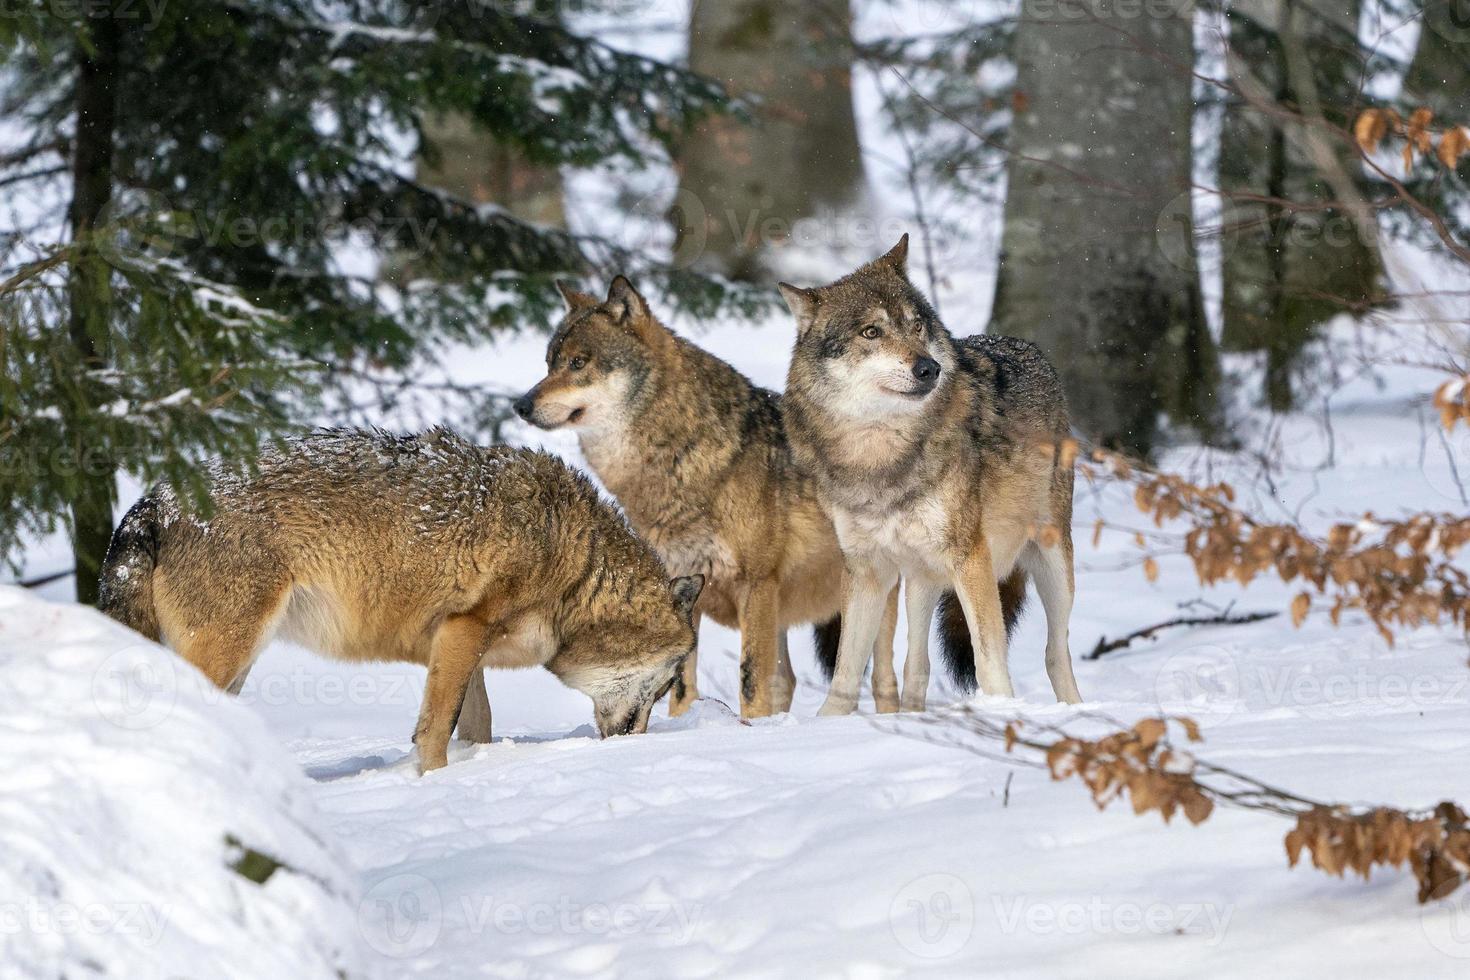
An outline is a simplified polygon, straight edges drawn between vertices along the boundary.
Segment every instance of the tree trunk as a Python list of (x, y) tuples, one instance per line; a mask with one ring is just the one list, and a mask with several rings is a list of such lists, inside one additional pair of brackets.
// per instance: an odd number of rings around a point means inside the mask
[[(1247, 100), (1229, 105), (1222, 130), (1220, 183), (1225, 199), (1223, 288), (1224, 344), (1231, 349), (1262, 351), (1265, 357), (1264, 398), (1273, 411), (1287, 411), (1297, 400), (1295, 378), (1305, 350), (1323, 323), (1346, 310), (1361, 309), (1378, 295), (1381, 266), (1374, 233), (1359, 231), (1345, 209), (1322, 206), (1338, 198), (1306, 150), (1300, 125), (1267, 112)], [(1357, 4), (1306, 7), (1297, 0), (1243, 0), (1232, 8), (1231, 73), (1242, 91), (1258, 91), (1289, 110), (1299, 108), (1299, 94), (1293, 90), (1280, 38), (1282, 31), (1294, 30), (1311, 57), (1325, 111), (1346, 112), (1358, 95), (1351, 87), (1356, 59)], [(1352, 146), (1343, 141), (1337, 156), (1344, 173), (1359, 175), (1362, 167)], [(1350, 128), (1352, 121), (1341, 115), (1328, 121)]]
[(1470, 29), (1470, 6), (1463, 0), (1442, 0), (1426, 5), (1419, 40), (1404, 82), (1404, 93), (1413, 103), (1425, 105), (1434, 111), (1437, 124), (1470, 125)]
[[(75, 97), (77, 119), (73, 163), (72, 198), (68, 215), (73, 241), (81, 247), (70, 264), (68, 288), (69, 312), (68, 339), (84, 372), (103, 367), (108, 362), (111, 335), (109, 265), (91, 241), (99, 219), (112, 198), (112, 169), (122, 18), (105, 14), (82, 19)], [(95, 435), (82, 420), (97, 404), (100, 394), (84, 375), (78, 380), (77, 399), (67, 426), (68, 448), (77, 464), (76, 482), (70, 505), (77, 600), (82, 603), (96, 604), (100, 568), (112, 534), (115, 497), (115, 470), (104, 447), (92, 445)]]
[(1146, 455), (1154, 447), (1159, 413), (1208, 429), (1214, 422), (1215, 355), (1204, 320), (1194, 252), (1191, 202), (1191, 71), (1194, 61), (1190, 7), (1175, 17), (1137, 16), (1135, 10), (1060, 0), (1055, 17), (1022, 18), (1014, 38), (1017, 77), (1002, 252), (991, 331), (1033, 339), (1051, 356), (1065, 383), (1075, 426), (1100, 443)]
[(518, 218), (541, 225), (565, 227), (561, 176), (557, 168), (532, 165), (518, 152), (477, 127), (466, 116), (434, 116), (424, 121), (425, 133), (435, 146), (433, 157), (421, 156), (416, 177), (421, 183), (444, 190), (464, 200), (479, 204), (496, 203)]
[(864, 194), (865, 180), (851, 93), (852, 18), (849, 0), (694, 0), (690, 19), (689, 59), (690, 69), (722, 81), (735, 95), (754, 96), (753, 123), (730, 117), (708, 118), (679, 151), (680, 193), (673, 216), (679, 241), (675, 254), (714, 272), (757, 280), (779, 272), (782, 247), (886, 247), (883, 241), (857, 242), (843, 219)]

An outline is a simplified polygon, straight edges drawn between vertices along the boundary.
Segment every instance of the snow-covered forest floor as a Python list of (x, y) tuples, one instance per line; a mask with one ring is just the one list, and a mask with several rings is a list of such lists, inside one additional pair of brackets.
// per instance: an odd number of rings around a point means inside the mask
[[(1285, 861), (1286, 819), (1222, 808), (1199, 827), (1132, 814), (1126, 801), (1099, 813), (1081, 784), (955, 744), (942, 713), (957, 697), (935, 676), (927, 716), (888, 716), (815, 719), (823, 695), (806, 630), (791, 632), (800, 684), (792, 713), (747, 724), (735, 717), (738, 636), (706, 620), (700, 638), (700, 704), (676, 721), (659, 706), (647, 736), (597, 740), (588, 700), (542, 671), (489, 673), (496, 741), (486, 746), (452, 743), (449, 767), (419, 778), (410, 741), (425, 677), (421, 667), (339, 665), (282, 644), (266, 650), (237, 702), (193, 687), (188, 667), (74, 605), (66, 578), (29, 593), (0, 584), (0, 975), (360, 976), (889, 976), (1134, 977), (1285, 975), (1456, 977), (1470, 976), (1470, 889), (1421, 907), (1407, 871), (1339, 880)], [(1042, 666), (1044, 620), (1034, 602), (1010, 646), (1018, 699), (977, 698), (978, 711), (1095, 731), (1164, 712), (1196, 718), (1205, 736), (1197, 755), (1313, 799), (1417, 807), (1470, 798), (1470, 646), (1454, 628), (1402, 631), (1392, 648), (1358, 612), (1334, 626), (1320, 607), (1295, 629), (1286, 610), (1296, 592), (1273, 579), (1201, 589), (1188, 559), (1161, 545), (1157, 580), (1147, 580), (1132, 533), (1110, 528), (1092, 545), (1094, 521), (1146, 530), (1128, 486), (1079, 484), (1075, 521), (1079, 575), (1071, 642), (1084, 706), (1056, 706)], [(1409, 366), (1443, 338), (1421, 324), (1433, 311), (1403, 310), (1399, 326), (1339, 324), (1316, 351), (1318, 373), (1336, 378), (1308, 399), (1312, 410), (1274, 419), (1251, 407), (1260, 380), (1250, 363), (1230, 362), (1237, 454), (1175, 448), (1163, 467), (1233, 483), (1252, 512), (1319, 532), (1345, 517), (1470, 509), (1470, 432), (1441, 436), (1427, 399), (1443, 375)], [(940, 252), (942, 313), (956, 335), (981, 330), (992, 292), (998, 211), (976, 207)], [(764, 385), (783, 386), (793, 329), (784, 311), (762, 323), (672, 324)], [(519, 393), (541, 378), (545, 336), (529, 332), (444, 357), (457, 378)], [(876, 91), (864, 80), (856, 96), (875, 200), (905, 201), (892, 135), (876, 130)], [(1170, 618), (1225, 611), (1282, 614), (1253, 624), (1172, 630), (1094, 661), (1085, 658), (1097, 643)], [(643, 230), (607, 227), (615, 179), (598, 172), (571, 180), (574, 220), (637, 246)], [(291, 865), (259, 887), (223, 869), (226, 833)], [(21, 577), (44, 575), (71, 563), (63, 536), (32, 542)], [(574, 438), (507, 424), (506, 437), (581, 461)], [(853, 263), (881, 253), (901, 220), (869, 239), (845, 238)], [(657, 36), (613, 40), (667, 56), (679, 25)], [(667, 174), (621, 174), (622, 191), (656, 193)], [(808, 281), (846, 270), (828, 255)], [(435, 420), (428, 402), (416, 418), (383, 420), (401, 426)], [(124, 480), (119, 514), (141, 491)]]
[[(734, 717), (737, 636), (707, 622), (701, 636), (701, 703), (690, 717), (669, 721), (659, 708), (648, 736), (597, 741), (588, 702), (543, 671), (489, 673), (497, 741), (488, 746), (452, 745), (449, 768), (418, 778), (410, 743), (424, 673), (406, 665), (348, 669), (283, 645), (266, 651), (240, 698), (303, 768), (321, 833), (358, 874), (356, 930), (385, 975), (887, 975), (986, 971), (1009, 977), (1235, 975), (1254, 969), (1347, 976), (1462, 976), (1470, 960), (1470, 902), (1463, 895), (1421, 908), (1405, 872), (1339, 881), (1307, 868), (1287, 869), (1282, 839), (1290, 823), (1261, 813), (1220, 810), (1200, 827), (1131, 815), (1125, 802), (1099, 814), (1081, 786), (952, 745), (944, 730), (903, 715), (815, 719), (822, 695), (805, 631), (791, 633), (802, 686), (792, 714), (747, 724)], [(1157, 582), (1146, 581), (1132, 535), (1109, 529), (1091, 546), (1093, 520), (1142, 527), (1125, 486), (1081, 488), (1075, 521), (1080, 575), (1071, 636), (1085, 707), (1055, 706), (1042, 667), (1043, 617), (1033, 608), (1011, 644), (1017, 700), (979, 699), (981, 711), (1058, 723), (1097, 716), (1126, 723), (1162, 711), (1198, 718), (1206, 737), (1197, 754), (1310, 798), (1414, 806), (1470, 797), (1467, 644), (1450, 629), (1404, 632), (1392, 649), (1358, 613), (1334, 627), (1320, 611), (1294, 630), (1287, 615), (1249, 625), (1176, 630), (1095, 661), (1084, 659), (1098, 640), (1205, 607), (1284, 611), (1293, 593), (1273, 580), (1201, 590), (1185, 558), (1162, 554)], [(1166, 462), (1237, 482), (1258, 513), (1293, 513), (1310, 529), (1371, 509), (1385, 516), (1464, 507), (1451, 459), (1465, 469), (1466, 435), (1443, 443), (1422, 411), (1427, 372), (1381, 367), (1336, 387), (1329, 412), (1275, 419), (1281, 458), (1270, 481), (1249, 456), (1177, 450)], [(694, 335), (763, 383), (780, 386), (789, 338), (780, 316), (768, 324)], [(519, 386), (535, 381), (543, 340), (529, 335), (505, 340), (465, 368)], [(1330, 343), (1343, 378), (1394, 355), (1373, 333), (1341, 328)], [(571, 437), (512, 429), (508, 434), (579, 460)], [(136, 765), (120, 757), (110, 770), (124, 786)], [(40, 707), (7, 702), (11, 726)], [(931, 704), (955, 700), (936, 677)], [(57, 544), (41, 544), (34, 571)]]

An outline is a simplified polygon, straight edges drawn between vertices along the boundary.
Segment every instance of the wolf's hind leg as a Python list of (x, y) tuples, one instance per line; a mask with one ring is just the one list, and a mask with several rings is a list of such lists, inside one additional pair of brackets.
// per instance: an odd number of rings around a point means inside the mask
[(795, 683), (795, 675), (790, 658), (787, 631), (783, 629), (779, 632), (778, 641), (776, 669), (772, 684), (772, 705), (774, 713), (784, 713), (789, 711), (794, 697)]
[(1019, 559), (1034, 580), (1047, 620), (1046, 669), (1058, 701), (1073, 704), (1081, 703), (1082, 699), (1075, 680), (1069, 646), (1069, 620), (1074, 598), (1074, 580), (1070, 528), (1061, 526), (1062, 540), (1051, 547), (1045, 547), (1036, 541), (1029, 542)]
[(930, 673), (930, 660), (928, 652), (928, 641), (934, 613), (945, 584), (932, 578), (910, 576), (905, 579), (907, 631), (907, 647), (901, 707), (904, 712), (925, 710)]
[(1007, 663), (1007, 641), (997, 579), (988, 545), (981, 539), (976, 548), (966, 558), (955, 577), (955, 590), (965, 615), (975, 659), (976, 677), (981, 691), (986, 695), (1009, 697), (1014, 696)]
[(253, 664), (253, 660), (243, 667), (228, 686), (228, 693), (234, 696), (238, 696), (241, 692), (245, 684)]
[(419, 753), (419, 768), (422, 773), (447, 765), (447, 746), (456, 717), (459, 713), (472, 672), (477, 669), (485, 649), (486, 629), (480, 621), (470, 616), (459, 615), (448, 618), (439, 627), (433, 638), (428, 665), (428, 678), (414, 739)]
[(772, 690), (776, 667), (778, 639), (777, 608), (779, 597), (778, 585), (773, 578), (751, 584), (745, 591), (740, 610), (741, 643), (740, 684), (741, 716), (745, 718), (763, 717), (772, 714)]
[(485, 683), (484, 670), (477, 666), (470, 673), (464, 699), (460, 709), (456, 725), (458, 734), (461, 739), (475, 744), (487, 744), (491, 742), (492, 723), (492, 715)]
[(829, 693), (819, 712), (820, 716), (846, 715), (855, 710), (862, 678), (872, 653), (885, 609), (885, 599), (897, 580), (896, 573), (882, 578), (876, 570), (865, 569), (848, 576), (848, 596), (842, 619), (842, 629), (836, 665)]
[(894, 641), (897, 625), (900, 583), (896, 582), (889, 593), (873, 651), (872, 688), (876, 711), (880, 713), (893, 713), (899, 711), (899, 690), (897, 677), (894, 668)]
[(698, 639), (701, 615), (697, 610), (692, 617), (692, 624), (696, 640), (695, 645), (685, 660), (670, 692), (668, 710), (670, 717), (677, 717), (685, 714), (699, 697), (697, 679)]

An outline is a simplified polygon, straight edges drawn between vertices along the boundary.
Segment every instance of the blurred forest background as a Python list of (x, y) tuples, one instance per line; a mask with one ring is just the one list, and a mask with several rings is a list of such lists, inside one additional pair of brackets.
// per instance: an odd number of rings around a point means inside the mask
[[(72, 536), (79, 599), (90, 602), (114, 518), (118, 472), (190, 486), (201, 454), (246, 460), (262, 441), (324, 420), (357, 421), (416, 398), (483, 439), (497, 436), (506, 392), (462, 384), (438, 369), (461, 346), (504, 330), (545, 328), (558, 314), (552, 280), (632, 275), (671, 310), (720, 321), (777, 315), (776, 278), (833, 276), (914, 232), (913, 277), (935, 300), (961, 289), (991, 319), (948, 323), (958, 335), (985, 329), (1035, 339), (1062, 370), (1081, 436), (1142, 461), (1179, 438), (1230, 445), (1236, 404), (1278, 413), (1313, 405), (1334, 367), (1318, 339), (1333, 318), (1405, 315), (1470, 327), (1470, 293), (1434, 287), (1418, 263), (1470, 261), (1470, 5), (1464, 0), (1011, 0), (692, 0), (444, 0), (13, 0), (0, 16), (0, 553), (15, 561), (26, 539), (66, 524)], [(1224, 355), (1254, 355), (1251, 390), (1228, 397)], [(854, 100), (859, 89), (875, 96), (884, 139), (864, 139)]]

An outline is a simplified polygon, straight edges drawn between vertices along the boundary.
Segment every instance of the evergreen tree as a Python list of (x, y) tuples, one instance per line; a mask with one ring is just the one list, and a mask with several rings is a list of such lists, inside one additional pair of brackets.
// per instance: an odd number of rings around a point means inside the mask
[(90, 601), (111, 525), (116, 469), (185, 483), (199, 453), (248, 454), (259, 440), (309, 416), (317, 399), (360, 389), (364, 377), (380, 379), (447, 345), (551, 314), (553, 277), (629, 267), (698, 311), (753, 300), (689, 273), (660, 270), (608, 241), (526, 223), (497, 207), (468, 202), (414, 180), (411, 160), (436, 153), (425, 121), (451, 116), (466, 120), (538, 167), (577, 167), (658, 155), (700, 116), (729, 108), (720, 86), (667, 63), (621, 52), (556, 22), (495, 3), (376, 0), (176, 0), (155, 6), (113, 0), (81, 5), (23, 4), (0, 21), (3, 115), (24, 129), (21, 143), (0, 153), (0, 186), (13, 202), (11, 227), (0, 229), (0, 448), (0, 553), (13, 554), (19, 532), (47, 529), (63, 516), (72, 526), (79, 598)]

